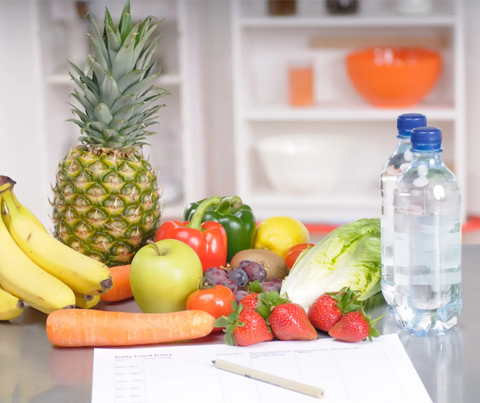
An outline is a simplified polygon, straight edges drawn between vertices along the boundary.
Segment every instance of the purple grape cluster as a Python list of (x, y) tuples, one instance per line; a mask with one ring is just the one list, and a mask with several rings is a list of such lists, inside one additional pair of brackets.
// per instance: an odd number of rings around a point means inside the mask
[(227, 278), (227, 279), (224, 280), (219, 284), (228, 288), (235, 294), (238, 288), (237, 284), (232, 280)]
[(228, 279), (228, 277), (226, 271), (216, 267), (211, 267), (205, 271), (204, 276), (206, 279), (212, 282), (217, 285)]
[(213, 267), (206, 270), (204, 274), (205, 281), (218, 285), (224, 286), (230, 289), (234, 294), (238, 303), (242, 298), (248, 294), (243, 288), (250, 282), (258, 281), (262, 284), (263, 292), (276, 291), (280, 293), (283, 279), (278, 278), (270, 279), (269, 281), (265, 281), (267, 275), (265, 267), (259, 263), (249, 260), (242, 260), (238, 267), (227, 271), (221, 268)]
[(248, 283), (249, 279), (248, 275), (245, 271), (238, 267), (233, 269), (228, 272), (228, 278), (232, 280), (236, 283), (239, 288), (243, 287)]
[(257, 280), (261, 282), (265, 281), (266, 277), (266, 269), (260, 264), (256, 262), (248, 260), (242, 260), (239, 265), (238, 268), (243, 270), (247, 274), (250, 281), (254, 281)]
[(281, 281), (280, 283), (276, 282), (273, 282), (273, 278), (271, 281), (261, 283), (262, 285), (263, 292), (274, 291), (278, 291), (276, 292), (280, 293), (281, 287)]
[(234, 294), (236, 299), (237, 304), (248, 294), (245, 290), (239, 290)]

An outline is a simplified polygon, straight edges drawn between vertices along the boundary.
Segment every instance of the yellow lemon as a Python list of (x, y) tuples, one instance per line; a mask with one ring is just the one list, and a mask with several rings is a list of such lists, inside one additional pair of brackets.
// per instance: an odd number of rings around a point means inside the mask
[(297, 220), (286, 216), (275, 216), (264, 220), (257, 227), (254, 246), (255, 249), (265, 249), (273, 252), (284, 258), (291, 247), (303, 243), (309, 242), (310, 238), (309, 233), (304, 224)]

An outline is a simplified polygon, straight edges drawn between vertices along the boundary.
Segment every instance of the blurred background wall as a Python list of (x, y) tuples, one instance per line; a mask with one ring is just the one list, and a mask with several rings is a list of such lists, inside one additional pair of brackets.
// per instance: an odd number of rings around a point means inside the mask
[[(165, 218), (179, 218), (186, 203), (213, 194), (238, 194), (254, 207), (259, 219), (278, 214), (290, 215), (314, 224), (334, 224), (365, 216), (379, 216), (380, 202), (377, 183), (382, 164), (396, 145), (396, 115), (408, 111), (424, 112), (432, 124), (442, 127), (445, 137), (445, 160), (456, 173), (463, 187), (468, 217), (480, 216), (480, 172), (477, 168), (480, 139), (478, 135), (480, 102), (480, 47), (480, 2), (432, 0), (432, 12), (416, 14), (414, 8), (418, 0), (410, 0), (409, 13), (400, 12), (395, 0), (359, 0), (355, 14), (335, 15), (328, 13), (323, 0), (297, 0), (295, 14), (275, 17), (265, 1), (177, 1), (132, 1), (132, 16), (140, 18), (149, 14), (166, 19), (161, 30), (165, 32), (159, 47), (164, 72), (158, 84), (172, 92), (161, 112), (158, 134), (146, 151), (161, 170), (160, 183), (164, 185)], [(16, 179), (18, 196), (48, 224), (50, 208), (47, 201), (57, 164), (78, 138), (77, 126), (64, 121), (71, 117), (68, 104), (73, 85), (68, 75), (67, 58), (81, 65), (90, 49), (85, 35), (90, 27), (80, 16), (86, 9), (100, 22), (106, 5), (116, 17), (123, 7), (123, 1), (17, 1), (0, 1), (0, 145), (0, 172)], [(442, 55), (442, 72), (432, 89), (414, 106), (377, 107), (355, 91), (347, 72), (346, 56), (362, 48), (383, 44), (408, 47), (420, 43)], [(313, 75), (313, 101), (311, 106), (295, 106), (289, 95), (289, 68), (301, 72), (304, 67)], [(296, 146), (289, 143), (270, 159), (267, 154), (274, 148), (267, 140), (274, 138), (275, 147), (283, 141), (275, 138), (279, 135), (294, 135)], [(307, 149), (300, 144), (302, 134), (307, 134)], [(476, 241), (476, 233), (470, 233), (471, 240)]]

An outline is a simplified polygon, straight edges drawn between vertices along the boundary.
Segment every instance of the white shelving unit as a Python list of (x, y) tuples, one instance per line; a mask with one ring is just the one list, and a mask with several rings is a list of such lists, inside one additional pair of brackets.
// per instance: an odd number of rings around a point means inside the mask
[[(134, 21), (151, 15), (164, 20), (157, 32), (165, 32), (158, 45), (162, 72), (155, 84), (170, 91), (172, 95), (159, 100), (167, 107), (160, 109), (159, 125), (152, 128), (158, 133), (150, 138), (151, 147), (144, 147), (144, 153), (148, 155), (156, 171), (160, 171), (159, 185), (164, 187), (164, 211), (162, 221), (182, 217), (185, 205), (192, 200), (203, 197), (205, 188), (204, 175), (205, 166), (203, 147), (202, 118), (199, 103), (194, 101), (198, 95), (200, 81), (197, 70), (191, 67), (198, 63), (199, 53), (195, 30), (199, 22), (195, 15), (195, 6), (189, 7), (187, 0), (159, 1), (132, 1), (131, 10)], [(82, 68), (89, 50), (85, 32), (91, 32), (88, 21), (76, 14), (74, 2), (57, 1), (35, 2), (35, 23), (40, 34), (36, 40), (38, 48), (40, 87), (39, 96), (42, 113), (42, 131), (47, 151), (45, 156), (46, 176), (43, 181), (46, 188), (55, 181), (55, 174), (58, 163), (69, 149), (77, 145), (78, 129), (74, 124), (65, 121), (72, 117), (68, 103), (73, 101), (69, 96), (75, 86), (69, 75), (67, 59), (71, 59)], [(88, 2), (89, 11), (96, 20), (99, 27), (103, 27), (104, 6), (108, 7), (115, 21), (121, 13), (124, 3), (113, 0)], [(51, 209), (45, 198), (44, 203), (45, 219)], [(68, 36), (77, 33), (78, 37)]]
[(240, 25), (245, 28), (293, 28), (316, 27), (381, 27), (404, 26), (441, 27), (455, 26), (455, 20), (454, 16), (436, 15), (429, 17), (419, 17), (411, 18), (407, 20), (403, 17), (393, 16), (386, 14), (380, 15), (333, 17), (297, 17), (293, 16), (279, 17), (247, 17), (241, 18)]
[[(270, 121), (274, 122), (291, 121), (308, 121), (312, 122), (319, 121), (379, 121), (390, 122), (400, 114), (408, 112), (415, 112), (419, 107), (402, 109), (385, 109), (373, 108), (363, 105), (352, 105), (338, 106), (325, 103), (325, 105), (318, 105), (314, 108), (304, 109), (294, 109), (286, 106), (260, 107), (247, 109), (243, 113), (243, 118), (248, 121)], [(457, 117), (457, 110), (451, 106), (433, 105), (420, 105), (421, 110), (432, 120), (439, 121), (454, 121)]]
[[(318, 2), (299, 2), (300, 10), (296, 16), (280, 17), (267, 15), (266, 2), (234, 0), (232, 11), (232, 41), (234, 89), (234, 116), (236, 159), (235, 163), (237, 192), (253, 206), (259, 220), (274, 215), (289, 215), (308, 222), (329, 222), (340, 223), (364, 217), (376, 217), (380, 215), (380, 198), (377, 182), (382, 164), (396, 145), (396, 117), (402, 113), (417, 112), (426, 114), (429, 125), (442, 127), (444, 135), (445, 161), (454, 169), (465, 196), (467, 192), (465, 150), (465, 106), (463, 8), (461, 2), (442, 3), (432, 15), (407, 17), (390, 11), (388, 1), (362, 2), (362, 9), (356, 16), (327, 16)], [(417, 36), (446, 38), (448, 45), (440, 50), (443, 60), (443, 72), (434, 89), (421, 104), (408, 108), (383, 109), (371, 106), (356, 93), (349, 82), (345, 67), (345, 56), (354, 49), (310, 48), (310, 39), (316, 36), (382, 37), (411, 38)], [(294, 134), (298, 133), (350, 135), (358, 141), (357, 153), (367, 151), (378, 163), (378, 172), (368, 171), (373, 183), (363, 190), (344, 189), (326, 194), (291, 194), (275, 188), (268, 181), (255, 147), (260, 139), (278, 134)], [(309, 108), (292, 108), (287, 103), (287, 64), (297, 59), (312, 60), (315, 67), (315, 79), (316, 105)], [(342, 161), (359, 180), (364, 178), (363, 166), (353, 158)], [(328, 175), (328, 171), (311, 174)], [(468, 211), (464, 202), (464, 213)]]

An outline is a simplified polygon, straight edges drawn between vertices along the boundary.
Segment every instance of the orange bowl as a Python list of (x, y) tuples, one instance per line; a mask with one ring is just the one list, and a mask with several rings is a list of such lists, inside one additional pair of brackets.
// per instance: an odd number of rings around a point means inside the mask
[(358, 93), (375, 106), (382, 107), (405, 107), (415, 105), (430, 92), (436, 83), (441, 72), (442, 62), (440, 54), (435, 51), (419, 48), (395, 48), (379, 47), (359, 51), (349, 54), (346, 59), (347, 70), (351, 81)]

